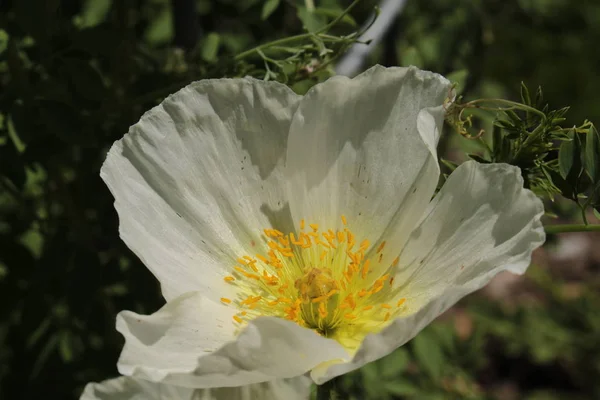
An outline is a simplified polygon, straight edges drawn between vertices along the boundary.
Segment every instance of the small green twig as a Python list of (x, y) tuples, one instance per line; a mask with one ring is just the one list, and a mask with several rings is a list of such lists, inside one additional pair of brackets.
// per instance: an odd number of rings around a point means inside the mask
[(316, 32), (311, 32), (284, 38), (260, 45), (238, 54), (233, 58), (237, 61), (264, 50), (273, 46), (278, 46), (300, 40), (304, 40), (327, 32), (334, 26), (356, 6), (361, 0), (354, 0), (344, 11), (328, 24)]
[(600, 224), (561, 224), (559, 225), (549, 225), (544, 227), (546, 234), (553, 234), (569, 232), (600, 232)]

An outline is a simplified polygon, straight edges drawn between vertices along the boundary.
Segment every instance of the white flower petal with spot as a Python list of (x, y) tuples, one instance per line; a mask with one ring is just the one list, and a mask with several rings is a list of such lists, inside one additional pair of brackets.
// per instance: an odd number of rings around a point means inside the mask
[(545, 235), (540, 219), (544, 212), (543, 204), (530, 190), (524, 190), (519, 168), (505, 164), (479, 164), (473, 161), (468, 161), (457, 168), (450, 176), (429, 206), (420, 224), (413, 232), (401, 255), (403, 266), (396, 271), (396, 281), (406, 282), (404, 292), (409, 293), (416, 312), (405, 318), (398, 318), (379, 334), (367, 336), (352, 362), (313, 370), (311, 374), (316, 383), (322, 383), (334, 377), (348, 372), (388, 354), (411, 339), (422, 329), (461, 298), (486, 285), (497, 273), (506, 270), (519, 274), (524, 273), (530, 263), (532, 251), (543, 244)]
[(282, 399), (291, 400), (305, 400), (309, 398), (311, 382), (310, 378), (302, 376), (288, 380), (277, 380), (251, 385), (229, 388), (195, 389), (181, 387), (159, 383), (128, 377), (122, 377), (111, 379), (98, 383), (91, 383), (86, 386), (80, 400), (278, 400)]
[(277, 214), (285, 200), (282, 182), (288, 131), (292, 116), (300, 98), (284, 85), (248, 79), (222, 79), (196, 82), (169, 97), (160, 105), (145, 114), (126, 136), (112, 147), (102, 168), (101, 174), (115, 198), (115, 207), (119, 214), (121, 237), (160, 281), (164, 297), (169, 300), (189, 291), (201, 290), (215, 301), (232, 290), (222, 280), (238, 254), (252, 251), (251, 244), (260, 240), (258, 227), (266, 226), (271, 222), (285, 226), (287, 220)]
[(122, 237), (160, 281), (168, 305), (148, 317), (124, 311), (118, 318), (118, 329), (127, 340), (118, 365), (121, 374), (192, 388), (239, 386), (309, 373), (318, 384), (385, 355), (412, 338), (421, 329), (460, 298), (486, 284), (501, 269), (522, 273), (530, 262), (531, 251), (545, 240), (539, 219), (544, 207), (524, 186), (518, 169), (508, 166), (467, 163), (457, 169), (431, 201), (439, 176), (436, 149), (443, 123), (444, 104), (452, 95), (449, 82), (440, 76), (413, 68), (373, 68), (353, 79), (335, 78), (314, 87), (302, 98), (282, 85), (249, 79), (203, 81), (186, 87), (146, 114), (110, 151), (101, 173), (115, 197)]

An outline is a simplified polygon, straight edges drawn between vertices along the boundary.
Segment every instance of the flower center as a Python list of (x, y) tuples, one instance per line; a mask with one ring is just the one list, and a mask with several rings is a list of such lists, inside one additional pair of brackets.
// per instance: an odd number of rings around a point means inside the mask
[(237, 287), (236, 299), (221, 298), (225, 304), (235, 303), (241, 311), (232, 318), (241, 326), (259, 316), (274, 316), (287, 319), (307, 328), (312, 329), (319, 334), (336, 340), (349, 349), (356, 349), (366, 334), (378, 332), (386, 326), (392, 318), (407, 313), (405, 298), (401, 296), (401, 289), (393, 287), (394, 279), (388, 271), (398, 263), (398, 258), (389, 266), (382, 268), (383, 253), (386, 242), (382, 241), (376, 249), (371, 249), (369, 241), (365, 239), (357, 245), (356, 237), (348, 227), (346, 218), (342, 216), (343, 229), (320, 231), (318, 224), (309, 224), (307, 230), (302, 220), (300, 232), (285, 234), (275, 229), (265, 229), (266, 243), (266, 252), (252, 257), (247, 255), (238, 259), (232, 275), (224, 277), (225, 281)]

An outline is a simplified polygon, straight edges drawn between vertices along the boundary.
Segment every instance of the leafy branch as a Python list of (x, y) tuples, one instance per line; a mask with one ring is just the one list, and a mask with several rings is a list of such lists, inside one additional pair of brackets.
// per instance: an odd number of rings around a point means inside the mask
[[(568, 107), (555, 110), (550, 110), (548, 105), (543, 103), (543, 92), (539, 87), (533, 100), (528, 89), (523, 83), (521, 89), (521, 103), (502, 99), (479, 99), (463, 103), (460, 98), (446, 105), (446, 120), (463, 137), (480, 142), (483, 149), (483, 154), (469, 154), (470, 158), (482, 163), (506, 163), (517, 166), (521, 169), (525, 185), (539, 196), (546, 196), (553, 200), (555, 195), (560, 195), (575, 202), (581, 211), (583, 225), (574, 225), (546, 228), (549, 233), (578, 230), (597, 230), (597, 226), (588, 228), (586, 210), (591, 207), (600, 212), (600, 136), (594, 124), (587, 120), (578, 126), (567, 128), (563, 127)], [(484, 139), (485, 130), (481, 129), (474, 133), (473, 110), (482, 110), (496, 113), (490, 138)], [(454, 167), (450, 162), (444, 161), (447, 166)]]

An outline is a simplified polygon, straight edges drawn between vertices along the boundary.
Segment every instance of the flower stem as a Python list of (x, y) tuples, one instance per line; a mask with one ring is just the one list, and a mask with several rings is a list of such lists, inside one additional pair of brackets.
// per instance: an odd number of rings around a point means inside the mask
[(554, 234), (568, 232), (600, 232), (600, 224), (562, 224), (560, 225), (553, 225), (545, 226), (544, 228), (547, 234)]

